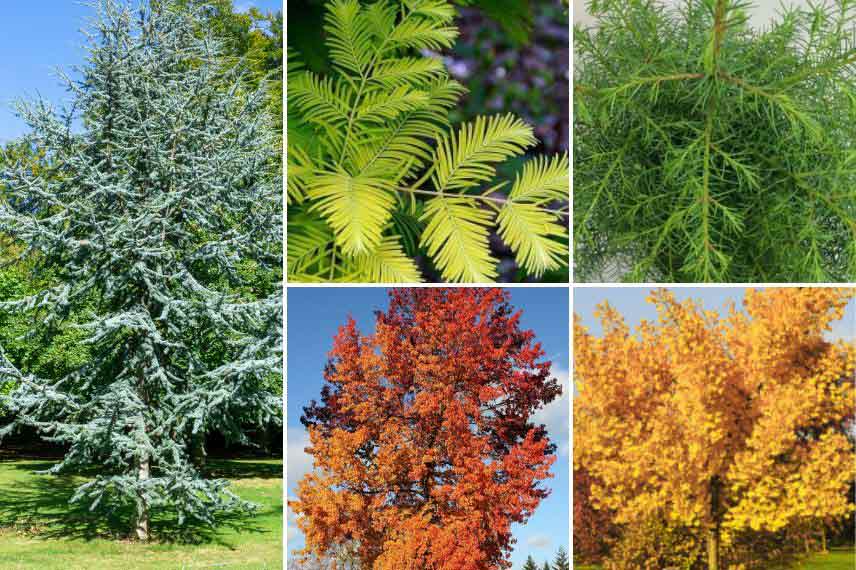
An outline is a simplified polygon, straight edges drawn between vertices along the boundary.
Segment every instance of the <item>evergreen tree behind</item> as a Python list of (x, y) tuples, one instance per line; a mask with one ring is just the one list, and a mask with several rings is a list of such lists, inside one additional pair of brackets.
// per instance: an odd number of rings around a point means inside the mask
[[(569, 570), (570, 566), (568, 555), (566, 551), (563, 546), (560, 546), (555, 556), (554, 560), (552, 564), (552, 570)], [(545, 570), (547, 567), (545, 563)]]
[(0, 429), (0, 438), (20, 426), (33, 426), (48, 440), (67, 445), (67, 455), (50, 470), (51, 474), (97, 466), (99, 475), (78, 488), (72, 500), (115, 508), (133, 506), (136, 537), (147, 540), (152, 512), (175, 511), (180, 525), (192, 520), (213, 525), (219, 512), (253, 508), (226, 490), (226, 481), (204, 479), (189, 461), (190, 441), (212, 428), (234, 441), (247, 443), (242, 427), (274, 419), (282, 403), (268, 388), (280, 365), (281, 296), (278, 290), (261, 299), (241, 289), (254, 269), (281, 266), (281, 199), (264, 92), (247, 92), (239, 66), (223, 68), (218, 41), (199, 33), (190, 14), (168, 3), (134, 10), (112, 0), (101, 0), (80, 80), (66, 79), (76, 112), (55, 113), (46, 103), (20, 104), (19, 112), (33, 130), (29, 141), (51, 157), (45, 170), (36, 172), (22, 164), (2, 172), (8, 198), (0, 207), (0, 229), (36, 264), (35, 271), (54, 274), (57, 284), (3, 305), (9, 311), (36, 311), (29, 334), (43, 335), (86, 307), (86, 318), (80, 326), (90, 353), (87, 362), (54, 380), (21, 370), (0, 352), (0, 383), (13, 378), (17, 386), (5, 401), (16, 421)]
[(522, 570), (538, 570), (538, 569), (534, 560), (530, 554), (527, 558)]

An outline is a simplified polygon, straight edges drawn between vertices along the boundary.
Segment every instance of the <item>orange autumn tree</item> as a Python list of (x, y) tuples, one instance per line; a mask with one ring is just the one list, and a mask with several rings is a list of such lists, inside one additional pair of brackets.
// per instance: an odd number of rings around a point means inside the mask
[(520, 311), (513, 312), (507, 293), (497, 289), (453, 288), (421, 288), (392, 290), (388, 311), (377, 313), (375, 334), (361, 334), (352, 318), (338, 330), (326, 369), (321, 401), (304, 408), (303, 422), (309, 433), (314, 469), (298, 484), (297, 499), (290, 503), (306, 540), (303, 556), (323, 558), (344, 548), (355, 555), (360, 567), (376, 570), (491, 570), (510, 567), (511, 523), (524, 523), (549, 491), (542, 485), (556, 456), (544, 426), (532, 424), (532, 414), (562, 393), (533, 331), (519, 328)]
[(602, 323), (603, 336), (593, 337), (576, 317), (574, 342), (575, 378), (579, 394), (574, 403), (574, 461), (603, 483), (591, 488), (593, 502), (615, 513), (616, 523), (635, 524), (658, 517), (707, 532), (709, 569), (720, 568), (720, 543), (736, 533), (755, 530), (778, 531), (790, 526), (845, 516), (851, 509), (847, 495), (856, 459), (851, 438), (854, 409), (854, 344), (828, 341), (824, 336), (832, 322), (840, 319), (854, 290), (819, 288), (784, 288), (759, 291), (747, 289), (741, 312), (732, 305), (724, 317), (691, 301), (678, 302), (666, 289), (657, 291), (647, 300), (657, 306), (658, 323), (644, 322), (632, 333), (620, 314), (604, 302), (596, 313)]

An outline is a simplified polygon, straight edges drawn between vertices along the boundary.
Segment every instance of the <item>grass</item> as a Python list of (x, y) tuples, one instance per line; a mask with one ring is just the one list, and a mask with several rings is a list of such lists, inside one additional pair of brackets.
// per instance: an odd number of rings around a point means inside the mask
[[(854, 570), (856, 567), (856, 550), (852, 547), (831, 548), (829, 553), (825, 554), (818, 554), (794, 567), (794, 570)], [(575, 570), (601, 570), (601, 567), (596, 565), (581, 565), (574, 565)]]
[(856, 565), (856, 552), (853, 547), (846, 547), (844, 548), (832, 548), (828, 554), (822, 555), (818, 555), (798, 566), (798, 570), (853, 570)]
[(188, 528), (179, 533), (175, 520), (167, 516), (152, 520), (153, 542), (146, 545), (127, 540), (129, 515), (113, 516), (89, 512), (87, 505), (69, 505), (68, 500), (85, 477), (38, 475), (33, 472), (49, 467), (52, 463), (42, 460), (0, 460), (0, 568), (7, 570), (95, 570), (99, 569), (144, 570), (188, 570), (192, 569), (259, 570), (282, 569), (283, 504), (282, 499), (282, 460), (252, 460), (210, 461), (211, 476), (226, 478), (232, 482), (231, 489), (242, 498), (258, 504), (261, 508), (255, 516), (244, 515), (225, 517), (217, 528), (204, 527)]

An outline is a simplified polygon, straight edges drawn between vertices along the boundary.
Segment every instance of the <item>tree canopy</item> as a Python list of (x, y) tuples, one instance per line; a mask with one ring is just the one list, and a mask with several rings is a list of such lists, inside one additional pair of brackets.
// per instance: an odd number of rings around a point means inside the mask
[(544, 426), (532, 424), (532, 414), (558, 396), (561, 391), (533, 331), (519, 328), (520, 312), (513, 311), (506, 292), (492, 289), (415, 288), (391, 291), (389, 309), (377, 313), (375, 334), (362, 334), (352, 319), (338, 329), (326, 369), (321, 401), (308, 406), (302, 419), (309, 432), (314, 469), (298, 483), (297, 499), (290, 503), (306, 539), (305, 555), (319, 556), (348, 545), (361, 566), (391, 570), (410, 566), (454, 570), (494, 570), (507, 567), (512, 541), (511, 524), (525, 522), (550, 491), (543, 485), (556, 453)]
[(574, 403), (574, 465), (592, 474), (590, 490), (593, 507), (612, 512), (617, 525), (641, 525), (652, 519), (708, 533), (710, 569), (719, 568), (720, 538), (727, 544), (743, 531), (778, 531), (790, 526), (844, 517), (854, 509), (847, 495), (854, 478), (853, 412), (856, 347), (852, 341), (830, 341), (824, 335), (854, 295), (853, 289), (811, 288), (747, 290), (742, 311), (732, 305), (724, 316), (691, 300), (680, 302), (667, 290), (654, 291), (648, 300), (657, 307), (658, 322), (643, 321), (633, 334), (617, 310), (605, 303), (597, 308), (604, 334), (597, 338), (576, 320), (574, 339), (575, 381), (579, 394)]

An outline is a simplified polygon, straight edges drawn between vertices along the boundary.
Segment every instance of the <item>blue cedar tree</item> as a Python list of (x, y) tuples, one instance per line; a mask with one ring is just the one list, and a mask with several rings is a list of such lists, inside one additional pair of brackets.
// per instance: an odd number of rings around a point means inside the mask
[(3, 305), (6, 310), (37, 311), (30, 330), (35, 334), (64, 322), (82, 306), (89, 310), (80, 327), (91, 355), (87, 362), (55, 380), (22, 371), (0, 353), (0, 379), (14, 379), (18, 386), (4, 404), (13, 410), (15, 422), (0, 429), (0, 438), (20, 426), (34, 427), (48, 440), (67, 445), (67, 455), (49, 471), (55, 473), (96, 465), (100, 475), (79, 487), (72, 500), (107, 506), (133, 505), (136, 536), (148, 540), (151, 512), (168, 509), (177, 513), (179, 525), (191, 519), (213, 524), (219, 512), (253, 507), (227, 491), (225, 480), (204, 480), (190, 462), (188, 448), (193, 435), (213, 428), (238, 441), (247, 441), (241, 426), (275, 419), (282, 400), (270, 391), (268, 379), (278, 371), (281, 349), (281, 296), (277, 289), (262, 299), (239, 293), (247, 262), (262, 267), (280, 267), (281, 201), (263, 91), (247, 91), (240, 66), (223, 68), (219, 43), (209, 35), (199, 35), (191, 14), (170, 5), (134, 10), (113, 0), (100, 0), (96, 20), (88, 34), (88, 58), (78, 80), (64, 78), (75, 101), (71, 111), (57, 113), (42, 100), (18, 108), (32, 130), (29, 140), (51, 158), (44, 171), (36, 172), (22, 164), (3, 172), (9, 199), (0, 205), (0, 227), (40, 269), (55, 271), (57, 284)]

